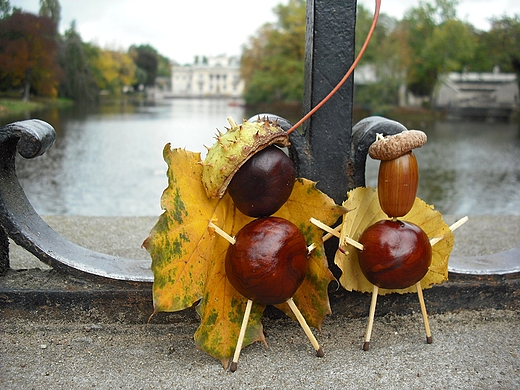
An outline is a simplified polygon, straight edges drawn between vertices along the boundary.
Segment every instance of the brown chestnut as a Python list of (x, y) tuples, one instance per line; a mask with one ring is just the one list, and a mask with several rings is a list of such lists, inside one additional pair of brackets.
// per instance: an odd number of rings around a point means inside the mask
[(308, 266), (308, 252), (305, 240), (299, 229), (292, 223), (282, 218), (274, 217), (267, 217), (254, 220), (243, 227), (235, 237), (236, 242), (228, 248), (225, 261), (226, 274), (230, 282), (237, 291), (250, 300), (262, 304), (279, 304), (292, 297), (305, 278)]
[(364, 247), (358, 256), (360, 268), (368, 281), (381, 288), (390, 289), (400, 289), (410, 287), (422, 279), (426, 274), (431, 263), (432, 249), (426, 233), (418, 226), (412, 223), (398, 220), (381, 220), (370, 226), (364, 231), (359, 240)]
[(296, 173), (294, 166), (290, 158), (277, 146), (271, 145), (252, 156), (234, 175), (228, 187), (229, 193), (233, 200), (236, 207), (244, 214), (253, 217), (262, 217), (271, 215), (277, 211), (287, 200), (290, 196), (295, 183)]

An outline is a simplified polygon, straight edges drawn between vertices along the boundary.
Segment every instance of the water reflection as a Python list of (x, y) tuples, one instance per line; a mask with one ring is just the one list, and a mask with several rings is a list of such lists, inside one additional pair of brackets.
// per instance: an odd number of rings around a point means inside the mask
[[(162, 150), (167, 143), (205, 154), (204, 144), (210, 146), (217, 128), (222, 129), (227, 125), (226, 117), (231, 116), (238, 121), (250, 115), (241, 108), (229, 106), (226, 100), (182, 100), (178, 99), (152, 105), (142, 104), (105, 105), (97, 108), (78, 108), (48, 112), (38, 117), (51, 123), (57, 130), (58, 138), (54, 146), (44, 155), (32, 161), (17, 158), (19, 178), (32, 204), (40, 214), (93, 215), (111, 216), (160, 215), (160, 197), (167, 184), (165, 164), (162, 157)], [(518, 124), (498, 124), (463, 122), (437, 122), (424, 125), (423, 129), (428, 135), (428, 143), (416, 152), (420, 170), (419, 196), (445, 214), (505, 214), (520, 215), (520, 133)], [(377, 186), (378, 161), (367, 160), (367, 185)]]

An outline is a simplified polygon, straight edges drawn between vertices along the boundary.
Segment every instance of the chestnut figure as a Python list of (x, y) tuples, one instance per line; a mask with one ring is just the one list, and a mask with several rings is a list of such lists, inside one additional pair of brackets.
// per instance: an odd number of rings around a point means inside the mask
[(409, 287), (415, 284), (425, 276), (431, 263), (432, 249), (426, 233), (418, 226), (412, 223), (398, 220), (381, 220), (370, 226), (364, 231), (358, 241), (365, 247), (359, 254), (359, 261), (360, 267), (367, 280), (378, 287), (388, 289), (400, 289)]
[(245, 162), (235, 174), (228, 186), (228, 191), (234, 202), (236, 207), (244, 214), (252, 217), (263, 217), (271, 215), (277, 211), (287, 200), (291, 194), (296, 180), (296, 172), (293, 164), (289, 157), (280, 149), (273, 145), (258, 152)]
[(255, 219), (243, 227), (235, 237), (236, 242), (227, 251), (225, 262), (226, 274), (230, 282), (237, 291), (250, 300), (262, 304), (278, 304), (286, 301), (292, 297), (305, 278), (308, 266), (308, 249), (304, 238), (299, 229), (292, 223), (282, 218), (274, 217)]

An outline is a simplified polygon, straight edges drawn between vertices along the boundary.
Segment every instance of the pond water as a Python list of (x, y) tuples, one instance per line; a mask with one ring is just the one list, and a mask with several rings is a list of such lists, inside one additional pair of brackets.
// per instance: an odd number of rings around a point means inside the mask
[[(229, 115), (238, 121), (249, 116), (242, 107), (230, 106), (226, 100), (196, 99), (176, 99), (152, 104), (141, 103), (109, 105), (86, 109), (75, 108), (30, 115), (48, 121), (57, 130), (57, 140), (51, 149), (42, 156), (32, 161), (17, 157), (17, 169), (20, 181), (29, 199), (39, 214), (46, 215), (133, 216), (160, 215), (160, 196), (167, 185), (165, 162), (162, 157), (162, 150), (166, 144), (205, 154), (204, 145), (212, 145), (217, 128), (224, 130)], [(426, 131), (429, 142), (416, 152), (420, 170), (419, 196), (445, 214), (464, 215), (503, 214), (520, 215), (520, 128), (518, 124), (473, 122), (436, 122), (413, 126), (403, 121), (404, 125)], [(367, 185), (377, 186), (378, 162), (369, 158), (367, 164)], [(3, 119), (3, 123), (24, 118)]]

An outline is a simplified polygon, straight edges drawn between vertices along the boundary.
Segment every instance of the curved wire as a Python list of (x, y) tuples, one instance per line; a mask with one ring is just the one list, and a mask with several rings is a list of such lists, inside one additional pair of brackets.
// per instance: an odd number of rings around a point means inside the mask
[(307, 120), (320, 108), (333, 96), (346, 81), (350, 76), (360, 61), (370, 41), (378, 21), (380, 10), (381, 4), (381, 0), (375, 0), (375, 9), (373, 18), (371, 26), (364, 43), (358, 54), (356, 58), (349, 69), (344, 76), (332, 91), (319, 103), (301, 119), (288, 130), (286, 134), (289, 134), (297, 128), (304, 122)]

